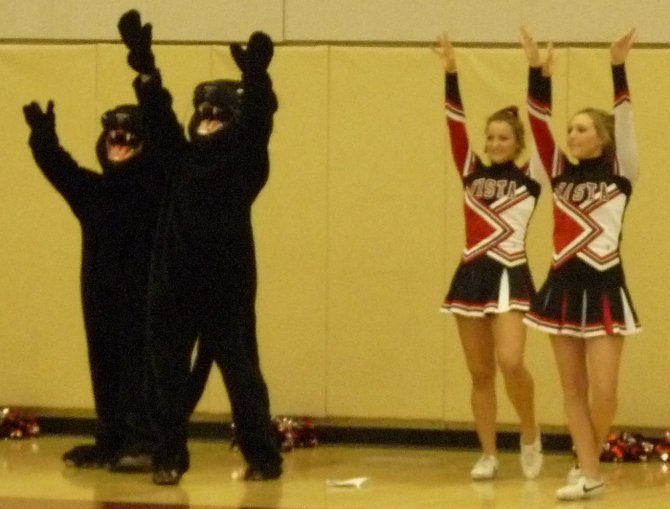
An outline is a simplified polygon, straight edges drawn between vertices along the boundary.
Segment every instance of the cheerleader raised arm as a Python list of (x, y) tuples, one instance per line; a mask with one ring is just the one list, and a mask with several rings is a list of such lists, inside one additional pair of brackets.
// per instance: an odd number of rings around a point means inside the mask
[(461, 343), (472, 382), (471, 404), (482, 455), (469, 473), (474, 480), (491, 479), (496, 476), (499, 464), (496, 454), (496, 406), (495, 377), (498, 367), (504, 377), (507, 394), (520, 419), (520, 463), (524, 476), (532, 479), (538, 475), (542, 467), (541, 436), (535, 419), (533, 378), (524, 364), (525, 330), (522, 320), (535, 290), (526, 260), (525, 241), (527, 226), (540, 191), (540, 185), (528, 176), (527, 165), (518, 166), (516, 162), (524, 147), (524, 130), (516, 107), (508, 107), (497, 111), (487, 118), (485, 152), (491, 164), (486, 163), (472, 151), (467, 134), (464, 110), (460, 95), (454, 50), (446, 35), (441, 35), (435, 50), (442, 62), (445, 73), (445, 108), (449, 138), (455, 163), (463, 184), (466, 243), (462, 258), (442, 307), (442, 311), (454, 314)]
[(551, 51), (541, 60), (536, 41), (523, 29), (521, 38), (529, 63), (528, 107), (530, 120), (541, 166), (551, 180), (554, 210), (553, 257), (548, 277), (533, 300), (524, 320), (529, 325), (549, 333), (560, 377), (568, 426), (577, 454), (578, 463), (568, 474), (567, 484), (555, 493), (559, 500), (591, 499), (604, 491), (604, 480), (599, 471), (599, 457), (615, 414), (619, 370), (624, 335), (639, 333), (640, 327), (626, 284), (619, 251), (624, 213), (637, 175), (637, 153), (633, 129), (631, 106), (624, 64), (636, 33), (632, 30), (611, 45), (611, 63), (615, 95), (614, 115), (595, 108), (585, 108), (573, 115), (568, 124), (567, 146), (572, 161), (556, 147), (550, 130), (551, 96)]
[(634, 129), (631, 98), (625, 68), (625, 60), (632, 43), (635, 33), (632, 29), (628, 34), (611, 45), (611, 61), (614, 89), (614, 126), (615, 136), (616, 170), (617, 174), (628, 178), (633, 185), (636, 181), (638, 176), (638, 156), (636, 139)]

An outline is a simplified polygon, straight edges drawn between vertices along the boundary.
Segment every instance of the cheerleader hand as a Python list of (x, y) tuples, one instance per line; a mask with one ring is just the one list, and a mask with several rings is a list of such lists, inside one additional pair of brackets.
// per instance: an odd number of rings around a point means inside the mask
[(635, 39), (636, 29), (634, 28), (627, 33), (612, 43), (610, 47), (611, 61), (611, 65), (620, 65), (624, 64), (628, 54), (633, 45)]
[(528, 62), (530, 67), (541, 67), (543, 77), (549, 77), (552, 75), (554, 62), (553, 53), (553, 43), (549, 42), (546, 47), (544, 55), (541, 55), (538, 44), (526, 29), (522, 25), (521, 30), (521, 44), (526, 54)]
[(436, 38), (438, 46), (433, 46), (432, 48), (433, 52), (439, 56), (442, 61), (443, 66), (446, 73), (456, 73), (457, 71), (454, 49), (449, 39), (447, 34), (444, 32)]

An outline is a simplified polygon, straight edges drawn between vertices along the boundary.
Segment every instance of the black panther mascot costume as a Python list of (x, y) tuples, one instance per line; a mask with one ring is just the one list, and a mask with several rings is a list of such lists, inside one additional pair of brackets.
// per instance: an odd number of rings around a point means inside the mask
[(35, 101), (23, 107), (25, 118), (31, 129), (29, 143), (36, 163), (49, 181), (67, 202), (80, 223), (82, 236), (81, 291), (91, 377), (98, 426), (94, 445), (80, 445), (65, 453), (62, 458), (67, 464), (87, 468), (109, 467), (118, 471), (151, 469), (151, 442), (144, 393), (144, 349), (146, 333), (146, 309), (148, 276), (152, 243), (164, 181), (147, 127), (137, 106), (122, 105), (105, 113), (102, 118), (102, 132), (95, 147), (103, 174), (83, 168), (60, 146), (55, 127), (54, 103), (50, 100), (45, 112)]
[(222, 80), (201, 83), (194, 91), (194, 113), (188, 127), (190, 142), (185, 136), (169, 103), (171, 94), (163, 87), (151, 48), (151, 24), (142, 25), (138, 11), (129, 11), (119, 20), (119, 31), (129, 50), (128, 63), (139, 74), (134, 83), (140, 109), (153, 125), (159, 126), (165, 164), (169, 166), (168, 186), (161, 208), (150, 276), (148, 352), (158, 442), (153, 479), (155, 484), (177, 484), (189, 465), (187, 445), (187, 423), (192, 400), (193, 385), (189, 382), (191, 354), (199, 337), (201, 351), (212, 358), (220, 369), (229, 396), (240, 449), (247, 463), (245, 480), (274, 479), (280, 477), (282, 460), (271, 422), (268, 391), (259, 366), (255, 319), (256, 267), (251, 215), (252, 204), (267, 181), (269, 169), (268, 145), (277, 104), (267, 69), (273, 54), (273, 43), (267, 35), (257, 32), (252, 35), (246, 48), (233, 44), (230, 51), (242, 73), (242, 82)]

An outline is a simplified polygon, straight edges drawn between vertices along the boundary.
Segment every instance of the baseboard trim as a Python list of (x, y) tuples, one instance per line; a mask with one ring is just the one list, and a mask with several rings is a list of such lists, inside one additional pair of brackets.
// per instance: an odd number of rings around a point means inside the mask
[[(449, 449), (470, 449), (475, 450), (479, 448), (476, 433), (465, 423), (434, 423), (423, 421), (355, 420), (345, 419), (313, 419), (317, 436), (320, 444), (341, 444), (375, 446), (404, 446)], [(95, 435), (96, 419), (92, 417), (45, 415), (38, 417), (42, 434), (61, 435)], [(220, 440), (226, 440), (231, 438), (230, 416), (196, 415), (189, 424), (189, 436), (193, 438)], [(546, 451), (564, 452), (571, 450), (571, 442), (568, 434), (559, 428), (543, 429), (543, 446)], [(498, 447), (502, 450), (519, 450), (519, 433), (510, 429), (501, 429), (498, 434)]]

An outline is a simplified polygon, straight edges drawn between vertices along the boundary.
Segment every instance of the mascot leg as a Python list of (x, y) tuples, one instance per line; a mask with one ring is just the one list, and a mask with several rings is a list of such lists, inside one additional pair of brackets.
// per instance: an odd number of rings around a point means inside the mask
[(239, 446), (248, 466), (245, 476), (245, 480), (262, 480), (279, 478), (282, 472), (282, 460), (277, 440), (271, 420), (268, 390), (262, 375), (257, 358), (249, 349), (250, 334), (249, 323), (244, 321), (244, 313), (232, 312), (226, 318), (219, 316), (217, 320), (209, 320), (201, 335), (203, 342), (213, 354), (215, 361), (220, 368), (229, 397)]

